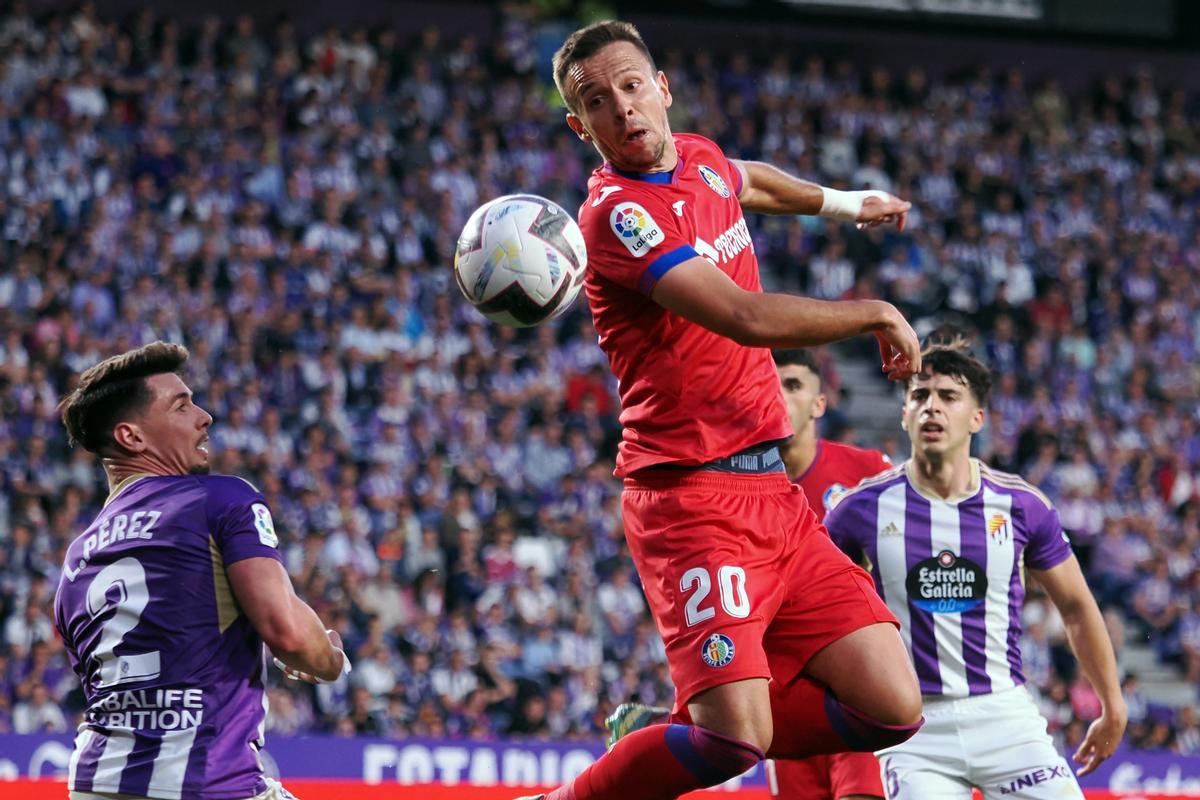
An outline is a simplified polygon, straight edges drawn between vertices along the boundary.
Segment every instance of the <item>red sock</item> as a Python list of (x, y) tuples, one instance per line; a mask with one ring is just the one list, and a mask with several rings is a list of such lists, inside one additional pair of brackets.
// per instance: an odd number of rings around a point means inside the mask
[(622, 737), (614, 747), (567, 785), (548, 793), (546, 800), (672, 800), (689, 791), (716, 785), (740, 774), (763, 758), (763, 753), (756, 748), (700, 728), (676, 724), (649, 726)]

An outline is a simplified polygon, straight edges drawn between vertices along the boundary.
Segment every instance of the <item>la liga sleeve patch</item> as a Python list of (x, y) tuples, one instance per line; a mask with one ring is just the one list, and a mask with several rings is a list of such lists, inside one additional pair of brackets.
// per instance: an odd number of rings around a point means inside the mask
[(278, 537), (275, 531), (271, 514), (266, 505), (262, 503), (254, 503), (251, 507), (254, 518), (254, 522), (260, 543), (266, 546), (276, 548), (278, 547)]
[(647, 210), (640, 204), (633, 202), (619, 202), (613, 208), (610, 214), (610, 227), (617, 238), (633, 257), (642, 258), (654, 248), (665, 242), (666, 237), (662, 229)]

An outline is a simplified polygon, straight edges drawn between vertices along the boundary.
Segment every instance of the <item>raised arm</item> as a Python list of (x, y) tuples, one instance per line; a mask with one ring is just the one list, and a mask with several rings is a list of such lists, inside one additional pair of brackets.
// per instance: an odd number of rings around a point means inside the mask
[(706, 257), (694, 257), (669, 269), (656, 284), (651, 295), (653, 300), (672, 312), (746, 346), (761, 347), (803, 347), (824, 344), (872, 332), (880, 340), (882, 369), (893, 379), (902, 380), (920, 371), (921, 363), (919, 340), (906, 320), (891, 304), (877, 300), (825, 301), (785, 294), (749, 292), (743, 289)]
[(1085, 676), (1097, 693), (1102, 704), (1102, 716), (1091, 724), (1085, 738), (1074, 755), (1074, 760), (1083, 765), (1078, 774), (1084, 775), (1093, 771), (1112, 754), (1120, 743), (1127, 721), (1127, 710), (1121, 691), (1113, 648), (1100, 611), (1085, 581), (1076, 558), (1072, 555), (1057, 566), (1044, 570), (1029, 569), (1030, 573), (1044, 588), (1059, 611), (1065, 625), (1069, 645)]
[(738, 199), (744, 210), (756, 213), (818, 215), (840, 220), (857, 222), (862, 227), (895, 222), (900, 230), (904, 229), (911, 204), (885, 192), (876, 190), (856, 191), (842, 191), (828, 188), (793, 176), (769, 164), (761, 162), (735, 160), (730, 163), (742, 173), (742, 189)]

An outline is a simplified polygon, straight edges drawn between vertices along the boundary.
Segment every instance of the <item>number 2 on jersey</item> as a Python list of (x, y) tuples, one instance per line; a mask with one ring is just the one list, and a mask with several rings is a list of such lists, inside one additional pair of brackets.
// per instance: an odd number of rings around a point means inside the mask
[[(101, 689), (129, 682), (153, 679), (160, 674), (160, 652), (156, 651), (138, 654), (117, 655), (114, 651), (128, 633), (136, 627), (150, 598), (144, 568), (136, 558), (126, 556), (101, 569), (90, 584), (87, 593), (87, 608), (93, 619), (115, 606), (115, 613), (103, 623), (101, 637), (91, 655), (99, 664), (97, 672), (99, 680), (96, 688)], [(109, 600), (115, 589), (116, 602)]]
[[(722, 607), (729, 616), (741, 619), (749, 616), (751, 609), (746, 587), (746, 576), (742, 567), (726, 565), (719, 567), (717, 572), (719, 593)], [(708, 570), (702, 567), (695, 567), (686, 571), (681, 578), (680, 589), (685, 594), (696, 587), (694, 592), (685, 604), (685, 619), (689, 628), (715, 616), (716, 611), (714, 606), (700, 607), (711, 592), (712, 584)]]

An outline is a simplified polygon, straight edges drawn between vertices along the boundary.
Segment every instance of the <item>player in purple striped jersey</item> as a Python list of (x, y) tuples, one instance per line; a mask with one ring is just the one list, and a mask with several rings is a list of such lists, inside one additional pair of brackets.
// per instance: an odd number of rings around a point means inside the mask
[(848, 551), (867, 556), (878, 591), (901, 623), (922, 690), (926, 724), (911, 740), (879, 753), (889, 800), (968, 800), (975, 786), (990, 800), (1082, 798), (1080, 787), (1066, 762), (1053, 746), (1045, 723), (1025, 687), (1019, 642), (1026, 570), (1042, 585), (1064, 619), (1072, 652), (1103, 703), (1103, 715), (1092, 723), (1074, 758), (1086, 775), (1114, 752), (1127, 722), (1111, 642), (1052, 504), (1041, 492), (1017, 476), (992, 470), (969, 455), (972, 436), (982, 428), (991, 380), (986, 367), (965, 353), (961, 342), (931, 347), (923, 354), (923, 371), (907, 382), (902, 421), (912, 444), (912, 459), (863, 483), (841, 498), (825, 519), (831, 535)]
[(336, 635), (328, 633), (313, 610), (296, 597), (279, 555), (271, 515), (263, 496), (237, 477), (209, 475), (208, 433), (213, 418), (196, 404), (179, 374), (189, 354), (182, 346), (157, 342), (106, 360), (87, 371), (59, 408), (72, 441), (102, 458), (111, 493), (94, 522), (69, 546), (55, 603), (55, 619), (89, 703), (69, 766), (70, 799), (159, 798), (166, 800), (275, 800), (292, 797), (278, 783), (265, 778), (259, 759), (266, 711), (264, 640), (293, 677), (334, 681), (350, 668)]

